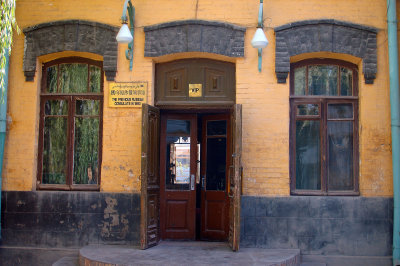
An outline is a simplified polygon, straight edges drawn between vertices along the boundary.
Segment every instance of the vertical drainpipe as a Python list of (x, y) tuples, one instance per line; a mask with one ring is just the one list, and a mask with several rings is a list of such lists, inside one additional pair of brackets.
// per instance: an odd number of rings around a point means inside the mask
[(2, 172), (3, 160), (5, 141), (6, 132), (7, 108), (7, 97), (8, 79), (9, 59), (9, 55), (7, 50), (6, 55), (5, 75), (4, 78), (4, 93), (2, 99), (0, 96), (0, 242), (1, 240), (1, 202), (2, 182)]
[(394, 211), (393, 224), (393, 265), (398, 265), (400, 262), (400, 141), (400, 131), (399, 92), (399, 76), (398, 53), (397, 28), (396, 0), (387, 0), (387, 8), (388, 38), (389, 60), (390, 90), (391, 121), (392, 147), (393, 184)]

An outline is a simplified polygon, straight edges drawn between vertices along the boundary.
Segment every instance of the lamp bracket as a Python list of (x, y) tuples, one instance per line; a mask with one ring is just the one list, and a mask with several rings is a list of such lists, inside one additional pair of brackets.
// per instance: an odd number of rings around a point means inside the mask
[[(129, 20), (129, 28), (133, 38), (134, 36), (134, 27), (135, 13), (135, 9), (131, 2), (131, 0), (125, 0), (123, 8), (122, 18), (121, 16), (122, 23), (128, 23), (128, 18)], [(128, 44), (128, 48), (125, 52), (126, 59), (130, 61), (129, 69), (132, 70), (133, 64), (133, 46), (134, 40), (133, 40)], [(127, 12), (125, 11), (128, 11), (128, 15), (127, 17)]]

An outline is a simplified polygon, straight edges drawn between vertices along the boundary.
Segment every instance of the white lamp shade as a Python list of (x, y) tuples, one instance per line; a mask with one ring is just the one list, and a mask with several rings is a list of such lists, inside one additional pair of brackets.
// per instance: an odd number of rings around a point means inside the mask
[(268, 41), (266, 37), (262, 28), (257, 28), (257, 29), (251, 42), (251, 45), (255, 48), (264, 48), (268, 45)]
[(127, 24), (123, 24), (120, 29), (116, 37), (117, 42), (120, 43), (128, 43), (132, 42), (133, 38), (132, 34), (131, 33)]

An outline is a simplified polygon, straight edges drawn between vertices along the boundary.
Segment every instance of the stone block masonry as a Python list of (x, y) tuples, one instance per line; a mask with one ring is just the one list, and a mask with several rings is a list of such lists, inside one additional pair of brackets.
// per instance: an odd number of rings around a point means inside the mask
[(51, 191), (28, 192), (2, 191), (2, 219), (1, 223), (2, 229), (2, 243), (7, 246), (37, 247), (52, 248), (75, 248), (90, 244), (120, 244), (139, 245), (140, 213), (140, 195), (129, 193), (70, 192)]
[(241, 247), (263, 247), (271, 249), (278, 248), (299, 248), (303, 255), (363, 256), (391, 256), (392, 248), (393, 199), (380, 197), (369, 198), (361, 197), (304, 197), (300, 196), (286, 197), (258, 197), (242, 196), (241, 208)]

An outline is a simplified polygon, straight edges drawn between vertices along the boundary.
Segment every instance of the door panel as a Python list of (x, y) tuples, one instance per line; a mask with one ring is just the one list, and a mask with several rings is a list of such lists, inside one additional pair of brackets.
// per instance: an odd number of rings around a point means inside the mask
[(197, 120), (196, 115), (174, 115), (169, 114), (162, 116), (161, 123), (162, 127), (161, 136), (161, 143), (162, 151), (160, 155), (160, 160), (161, 170), (160, 174), (161, 178), (161, 233), (163, 239), (195, 239), (195, 206), (196, 196), (194, 188), (196, 171), (197, 147)]
[(212, 115), (204, 116), (202, 120), (202, 130), (203, 134), (202, 139), (202, 170), (201, 215), (202, 216), (200, 239), (217, 240), (226, 240), (228, 235), (228, 219), (229, 203), (227, 195), (228, 187), (228, 179), (230, 146), (226, 144), (230, 143), (230, 136), (229, 132), (230, 126), (229, 116), (224, 114), (219, 115)]
[(159, 204), (160, 190), (159, 161), (159, 136), (160, 114), (159, 109), (143, 103), (142, 108), (142, 132), (141, 181), (141, 233), (141, 248), (144, 249), (156, 245), (160, 239), (159, 232)]
[(230, 174), (229, 207), (229, 237), (228, 241), (233, 251), (239, 251), (240, 233), (240, 203), (242, 180), (241, 181), (242, 169), (241, 165), (242, 137), (242, 106), (239, 104), (235, 104), (231, 114), (232, 136), (231, 146), (232, 148), (232, 157), (231, 164), (229, 172)]

